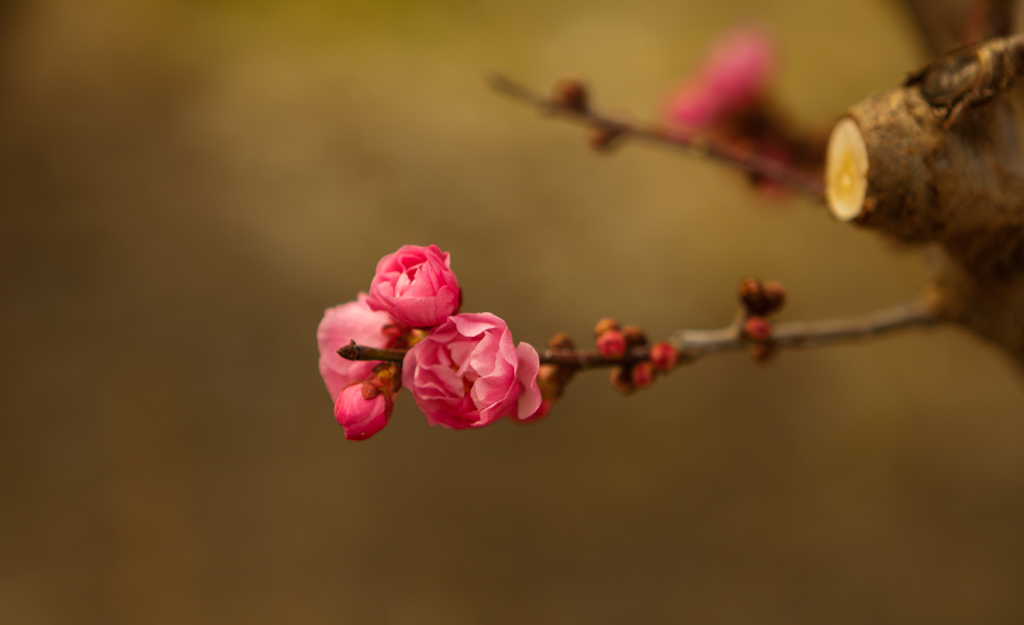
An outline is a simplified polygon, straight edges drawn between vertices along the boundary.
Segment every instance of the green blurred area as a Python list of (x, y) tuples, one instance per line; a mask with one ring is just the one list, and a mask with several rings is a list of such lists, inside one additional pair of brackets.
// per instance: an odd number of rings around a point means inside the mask
[(602, 372), (580, 376), (544, 424), (457, 432), (428, 427), (405, 393), (388, 428), (366, 444), (345, 442), (318, 374), (315, 329), (323, 310), (366, 290), (378, 258), (405, 243), (436, 244), (449, 252), (466, 295), (465, 310), (494, 312), (508, 322), (516, 339), (541, 345), (558, 330), (584, 340), (600, 316), (639, 324), (659, 339), (677, 328), (723, 326), (735, 312), (735, 283), (749, 274), (784, 282), (793, 302), (782, 318), (804, 319), (864, 312), (915, 296), (927, 278), (923, 260), (829, 217), (804, 199), (766, 200), (723, 165), (638, 144), (605, 155), (586, 150), (584, 132), (546, 120), (488, 90), (483, 77), (496, 70), (543, 89), (565, 74), (586, 78), (603, 108), (640, 119), (656, 119), (664, 100), (718, 33), (741, 20), (759, 20), (779, 36), (786, 64), (777, 99), (799, 119), (826, 127), (850, 105), (926, 60), (905, 14), (887, 0), (549, 1), (202, 2), (41, 0), (4, 5), (0, 30), (0, 321), (4, 330), (0, 391), (0, 621), (7, 623), (444, 623), (1017, 623), (1024, 615), (1024, 380), (1001, 353), (956, 329), (915, 332), (866, 345), (784, 355), (766, 368), (739, 354), (700, 361), (630, 398), (616, 396)]

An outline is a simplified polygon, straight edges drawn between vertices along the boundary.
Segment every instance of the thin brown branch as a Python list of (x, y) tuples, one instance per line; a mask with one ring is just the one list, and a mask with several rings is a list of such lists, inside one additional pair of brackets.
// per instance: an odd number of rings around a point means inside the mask
[[(942, 320), (935, 306), (924, 300), (900, 305), (863, 316), (810, 322), (789, 322), (775, 325), (769, 344), (782, 348), (803, 348), (822, 347), (845, 342), (863, 341), (906, 328), (931, 325)], [(679, 351), (679, 363), (688, 363), (712, 354), (739, 351), (755, 343), (744, 336), (741, 330), (741, 318), (725, 328), (710, 330), (683, 330), (675, 333), (670, 341)], [(539, 353), (541, 364), (569, 365), (580, 370), (621, 365), (649, 360), (649, 348), (636, 346), (623, 358), (608, 358), (593, 350), (546, 350)], [(339, 356), (351, 360), (376, 360), (401, 362), (407, 350), (373, 348), (357, 345), (353, 342), (338, 350)]]
[(490, 77), (490, 84), (499, 92), (530, 105), (547, 115), (558, 117), (605, 132), (609, 140), (619, 137), (629, 137), (698, 152), (810, 195), (820, 200), (824, 200), (824, 185), (821, 177), (807, 173), (774, 159), (766, 157), (749, 148), (720, 139), (681, 129), (670, 129), (652, 125), (642, 125), (631, 123), (596, 112), (589, 106), (561, 102), (541, 95), (500, 75)]
[[(775, 325), (770, 342), (780, 348), (801, 348), (822, 347), (844, 342), (864, 341), (885, 334), (910, 327), (930, 325), (940, 321), (940, 315), (932, 304), (922, 300), (896, 306), (859, 317), (843, 318), (809, 322), (788, 322)], [(692, 361), (710, 354), (740, 350), (752, 343), (742, 336), (739, 323), (719, 330), (705, 331), (682, 330), (673, 335), (672, 341), (680, 351), (681, 360)]]

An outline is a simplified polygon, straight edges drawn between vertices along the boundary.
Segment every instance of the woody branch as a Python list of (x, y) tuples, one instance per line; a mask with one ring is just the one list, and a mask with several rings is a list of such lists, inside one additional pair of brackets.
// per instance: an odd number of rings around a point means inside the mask
[(572, 81), (561, 84), (555, 97), (546, 97), (501, 75), (493, 75), (489, 83), (499, 92), (530, 105), (543, 113), (592, 128), (596, 133), (593, 142), (596, 148), (603, 148), (622, 138), (634, 138), (704, 154), (759, 176), (779, 183), (820, 200), (824, 199), (824, 186), (820, 176), (806, 172), (775, 159), (763, 156), (749, 146), (710, 135), (677, 128), (667, 128), (651, 124), (638, 124), (594, 111), (581, 84)]
[[(938, 309), (931, 301), (919, 300), (887, 308), (864, 316), (804, 322), (788, 322), (775, 325), (768, 337), (761, 340), (749, 336), (744, 330), (741, 316), (724, 328), (708, 330), (681, 330), (674, 333), (669, 341), (679, 354), (678, 364), (690, 363), (710, 355), (740, 351), (756, 344), (769, 344), (777, 348), (813, 348), (866, 340), (904, 329), (932, 325), (943, 320)], [(569, 366), (579, 370), (617, 366), (650, 360), (650, 347), (638, 346), (629, 350), (621, 357), (608, 357), (595, 350), (549, 349), (538, 353), (542, 364)], [(376, 348), (358, 345), (353, 342), (337, 350), (339, 355), (348, 360), (360, 360), (401, 362), (407, 350)]]

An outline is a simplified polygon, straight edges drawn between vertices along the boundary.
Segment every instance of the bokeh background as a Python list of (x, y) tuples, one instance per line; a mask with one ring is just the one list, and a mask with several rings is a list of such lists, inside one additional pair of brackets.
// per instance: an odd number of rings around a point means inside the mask
[(892, 0), (602, 0), (365, 0), (359, 1), (23, 0), (0, 4), (0, 621), (6, 623), (355, 623), (384, 624), (709, 623), (1020, 623), (1024, 618), (1024, 378), (1000, 352), (955, 329), (917, 331), (869, 344), (786, 354), (766, 368), (739, 354), (705, 360), (628, 399), (613, 393), (603, 372), (578, 377), (547, 422), (527, 428), (508, 423), (466, 433), (428, 427), (405, 393), (388, 428), (367, 443), (346, 443), (317, 370), (315, 330), (323, 311), (367, 288), (378, 258), (405, 243), (436, 244), (451, 252), (469, 311), (491, 311), (507, 320), (516, 338), (541, 346), (557, 330), (585, 339), (602, 315), (640, 324), (657, 338), (679, 327), (720, 327), (732, 317), (737, 279), (751, 274), (782, 281), (791, 293), (790, 319), (860, 313), (916, 296), (927, 276), (921, 258), (833, 220), (808, 200), (765, 200), (722, 165), (638, 144), (607, 155), (590, 152), (581, 130), (546, 120), (488, 90), (483, 76), (496, 69), (543, 89), (565, 74), (584, 77), (608, 110), (655, 119), (670, 88), (692, 69), (717, 32), (751, 18), (776, 32), (787, 60), (777, 98), (801, 120), (826, 126), (850, 104), (893, 83), (928, 57), (908, 15)]

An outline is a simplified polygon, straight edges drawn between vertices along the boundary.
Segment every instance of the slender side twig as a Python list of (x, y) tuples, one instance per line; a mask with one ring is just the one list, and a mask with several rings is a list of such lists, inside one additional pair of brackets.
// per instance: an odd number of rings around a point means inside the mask
[[(775, 325), (771, 338), (766, 342), (781, 348), (803, 348), (822, 347), (844, 342), (862, 341), (910, 327), (931, 325), (940, 321), (941, 317), (935, 306), (926, 301), (916, 301), (885, 309), (860, 317), (843, 318), (810, 322), (789, 322)], [(673, 335), (671, 342), (679, 352), (679, 363), (688, 363), (712, 354), (738, 351), (756, 343), (743, 335), (741, 323), (739, 319), (727, 327), (713, 330), (680, 330)], [(593, 350), (546, 350), (539, 353), (541, 363), (573, 366), (581, 370), (619, 365), (650, 360), (648, 347), (636, 347), (621, 358), (608, 358)], [(339, 356), (351, 360), (402, 361), (407, 350), (374, 348), (358, 345), (353, 342), (338, 350)]]
[[(776, 324), (769, 342), (779, 348), (806, 348), (830, 346), (837, 343), (862, 341), (909, 327), (930, 325), (940, 321), (940, 316), (934, 305), (922, 300), (899, 305), (859, 317), (842, 318), (809, 322), (792, 322)], [(707, 355), (738, 350), (752, 343), (742, 335), (740, 324), (736, 323), (728, 327), (719, 330), (703, 331), (683, 330), (673, 334), (672, 341), (680, 351), (680, 361), (693, 361)]]
[(810, 195), (819, 200), (824, 200), (824, 183), (821, 177), (807, 173), (774, 159), (759, 154), (750, 148), (714, 137), (680, 129), (670, 129), (652, 125), (642, 125), (630, 123), (595, 112), (589, 107), (571, 106), (543, 96), (501, 75), (490, 76), (491, 86), (501, 93), (528, 104), (548, 115), (559, 117), (606, 132), (611, 137), (630, 137), (702, 153)]

